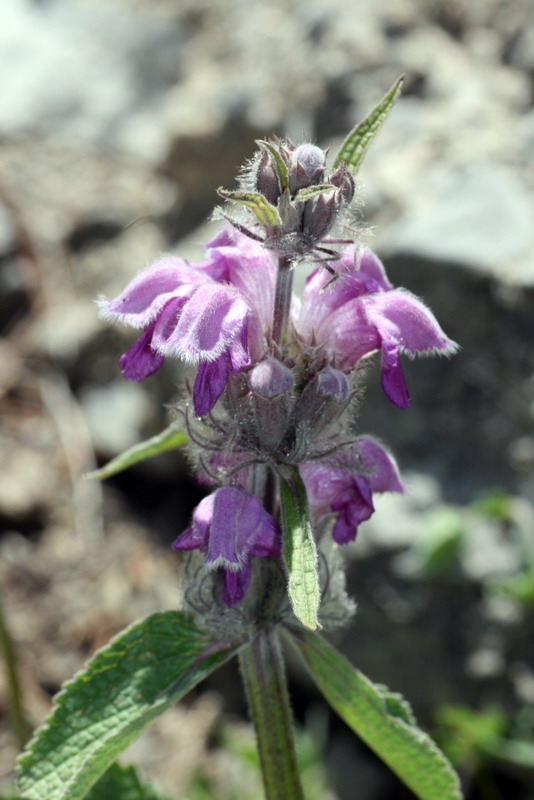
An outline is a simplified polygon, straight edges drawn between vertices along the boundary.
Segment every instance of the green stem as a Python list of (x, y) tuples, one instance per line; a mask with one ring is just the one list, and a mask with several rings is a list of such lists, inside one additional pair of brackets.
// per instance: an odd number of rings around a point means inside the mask
[(276, 627), (265, 627), (260, 629), (253, 641), (240, 653), (240, 666), (245, 685), (250, 712), (255, 727), (266, 800), (305, 800), (300, 782), (295, 750), (292, 719), (286, 680), (284, 663)]
[(7, 627), (2, 605), (1, 596), (0, 599), (0, 649), (3, 653), (6, 669), (8, 688), (8, 707), (12, 730), (20, 750), (22, 750), (28, 739), (30, 731), (23, 711), (21, 690), (18, 678), (16, 659), (12, 640)]
[(282, 346), (286, 343), (288, 336), (292, 292), (293, 276), (293, 271), (291, 265), (291, 258), (286, 255), (282, 255), (279, 259), (277, 278), (275, 293), (273, 323), (273, 330), (272, 334), (274, 342)]

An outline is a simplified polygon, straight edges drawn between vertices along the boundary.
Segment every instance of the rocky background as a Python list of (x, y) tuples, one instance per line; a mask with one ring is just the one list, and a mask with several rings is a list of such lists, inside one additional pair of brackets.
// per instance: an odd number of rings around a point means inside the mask
[[(84, 473), (165, 426), (180, 375), (172, 363), (141, 386), (123, 381), (116, 363), (132, 337), (99, 321), (93, 300), (100, 292), (113, 297), (140, 267), (169, 249), (197, 259), (214, 223), (207, 223), (219, 186), (233, 187), (237, 168), (254, 151), (254, 140), (277, 132), (333, 146), (376, 103), (402, 71), (407, 74), (404, 94), (361, 169), (361, 237), (383, 256), (392, 280), (423, 296), (462, 351), (453, 359), (405, 364), (414, 408), (400, 412), (371, 386), (358, 428), (383, 438), (397, 453), (409, 489), (403, 498), (385, 498), (349, 553), (351, 589), (360, 609), (350, 629), (336, 634), (337, 644), (371, 677), (407, 694), (421, 720), (455, 759), (469, 800), (526, 800), (534, 794), (534, 8), (527, 0), (96, 0), (4, 0), (0, 17), (0, 73), (0, 581), (4, 608), (17, 650), (26, 709), (32, 725), (42, 721), (53, 695), (93, 651), (132, 619), (179, 603), (178, 559), (169, 549), (201, 495), (179, 454), (163, 456), (127, 471), (103, 486), (83, 479)], [(251, 738), (234, 665), (161, 719), (126, 755), (177, 798), (238, 800), (260, 796), (249, 759)], [(327, 771), (313, 780), (317, 798), (352, 800), (357, 785), (361, 800), (412, 797), (327, 711), (296, 661), (291, 667), (296, 717), (307, 729), (310, 770), (324, 757)], [(7, 719), (5, 679), (0, 671), (0, 791), (11, 786), (16, 748)]]

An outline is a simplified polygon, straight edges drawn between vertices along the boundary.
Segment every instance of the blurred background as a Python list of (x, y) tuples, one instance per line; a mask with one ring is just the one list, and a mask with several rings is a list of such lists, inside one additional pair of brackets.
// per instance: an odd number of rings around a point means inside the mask
[[(84, 473), (166, 426), (181, 374), (172, 362), (142, 385), (123, 381), (116, 360), (132, 341), (131, 331), (112, 329), (97, 318), (95, 296), (114, 296), (136, 272), (165, 250), (198, 260), (214, 226), (208, 220), (220, 185), (232, 189), (239, 166), (254, 152), (254, 139), (276, 133), (337, 147), (344, 134), (375, 105), (401, 72), (407, 73), (404, 94), (370, 151), (360, 173), (361, 237), (383, 257), (392, 281), (422, 296), (462, 351), (452, 359), (405, 363), (414, 408), (401, 412), (385, 400), (377, 384), (370, 386), (358, 429), (382, 438), (395, 451), (407, 483), (406, 496), (384, 498), (347, 553), (350, 589), (359, 606), (355, 621), (332, 639), (371, 678), (407, 695), (421, 723), (438, 739), (460, 771), (468, 800), (533, 800), (534, 781), (534, 6), (527, 0), (186, 0), (3, 0), (0, 13), (0, 576), (3, 610), (16, 647), (24, 704), (30, 723), (41, 722), (57, 689), (100, 645), (138, 616), (178, 606), (178, 557), (168, 549), (203, 493), (191, 480), (181, 454), (171, 453), (132, 468), (104, 485), (84, 480)], [(125, 755), (176, 798), (238, 800), (259, 798), (251, 734), (235, 665), (230, 665), (158, 721)], [(289, 667), (309, 798), (351, 800), (358, 785), (360, 800), (413, 797), (323, 705), (297, 660)], [(6, 675), (0, 670), (0, 794), (12, 785), (17, 744), (8, 718)]]

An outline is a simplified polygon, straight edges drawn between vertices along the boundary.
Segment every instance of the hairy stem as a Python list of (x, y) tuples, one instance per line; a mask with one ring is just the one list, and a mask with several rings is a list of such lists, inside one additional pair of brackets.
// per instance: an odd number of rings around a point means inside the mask
[(293, 275), (290, 256), (285, 255), (280, 255), (275, 293), (273, 323), (273, 338), (274, 342), (282, 346), (287, 342), (289, 330), (290, 311), (292, 291)]
[(0, 598), (0, 650), (3, 654), (5, 663), (8, 688), (8, 707), (12, 730), (20, 750), (22, 750), (29, 737), (30, 731), (23, 710), (21, 691), (18, 676), (15, 653), (11, 637), (8, 630), (4, 615), (1, 597)]
[(284, 663), (277, 632), (274, 626), (260, 628), (253, 641), (240, 653), (240, 664), (251, 716), (254, 724), (265, 792), (266, 800), (305, 800), (300, 782), (296, 758), (291, 710), (287, 688)]

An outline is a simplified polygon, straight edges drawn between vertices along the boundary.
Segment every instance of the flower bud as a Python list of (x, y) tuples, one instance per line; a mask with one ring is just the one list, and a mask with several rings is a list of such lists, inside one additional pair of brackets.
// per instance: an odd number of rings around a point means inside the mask
[(347, 399), (350, 394), (350, 384), (346, 375), (342, 372), (332, 367), (328, 366), (316, 375), (318, 385), (317, 392), (319, 396), (334, 396), (336, 400), (343, 401)]
[(350, 401), (352, 395), (348, 378), (345, 374), (331, 367), (327, 366), (312, 379), (305, 387), (294, 409), (293, 417), (296, 423), (305, 423), (308, 430), (315, 434), (327, 428), (341, 413)]
[(279, 177), (271, 155), (265, 150), (260, 152), (257, 162), (254, 179), (255, 187), (270, 203), (276, 204), (281, 192)]
[(340, 196), (343, 202), (348, 205), (352, 201), (355, 190), (355, 184), (354, 179), (351, 173), (347, 168), (345, 164), (342, 163), (340, 167), (333, 173), (329, 177), (329, 183), (341, 189)]
[(249, 374), (249, 384), (253, 397), (253, 405), (257, 429), (257, 435), (261, 448), (270, 451), (276, 451), (285, 435), (290, 417), (292, 402), (290, 391), (293, 385), (293, 374), (291, 370), (275, 358), (269, 357), (257, 365)]
[(290, 192), (293, 196), (298, 190), (320, 183), (323, 177), (325, 166), (325, 152), (320, 148), (311, 144), (302, 144), (295, 149), (291, 154), (288, 179)]
[(290, 389), (293, 383), (293, 374), (291, 370), (278, 360), (272, 357), (268, 357), (256, 365), (248, 374), (249, 385), (252, 392), (256, 395), (271, 399), (279, 395), (284, 394)]
[(338, 195), (339, 190), (333, 191), (331, 190), (327, 193), (323, 193), (318, 197), (305, 203), (303, 212), (302, 223), (303, 231), (311, 241), (319, 241), (326, 235), (333, 225), (336, 219), (339, 208)]

